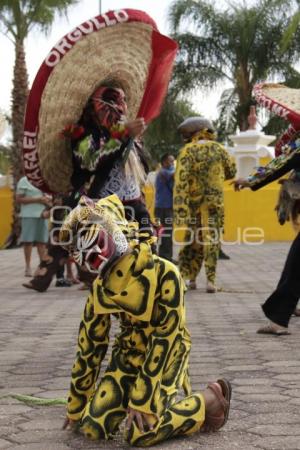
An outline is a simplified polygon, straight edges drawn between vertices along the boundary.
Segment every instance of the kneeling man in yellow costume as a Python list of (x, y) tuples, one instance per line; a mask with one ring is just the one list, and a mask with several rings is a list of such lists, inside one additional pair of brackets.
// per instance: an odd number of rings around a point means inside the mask
[[(225, 378), (209, 384), (203, 392), (192, 393), (188, 373), (191, 342), (186, 324), (184, 298), (185, 284), (176, 266), (152, 252), (154, 238), (146, 233), (138, 233), (137, 223), (126, 221), (122, 203), (115, 194), (93, 203), (88, 197), (82, 197), (78, 206), (67, 216), (60, 233), (61, 243), (71, 251), (76, 261), (98, 274), (86, 303), (79, 330), (77, 355), (72, 370), (71, 385), (64, 428), (76, 428), (91, 439), (109, 439), (118, 431), (121, 423), (125, 418), (125, 439), (133, 446), (150, 446), (173, 437), (187, 435), (199, 431), (217, 431), (226, 423), (229, 412), (231, 393), (230, 383)], [(112, 315), (119, 321), (120, 329), (114, 339), (111, 356), (105, 370), (101, 371), (101, 364), (107, 352)], [(183, 389), (184, 396), (179, 400), (175, 397)]]

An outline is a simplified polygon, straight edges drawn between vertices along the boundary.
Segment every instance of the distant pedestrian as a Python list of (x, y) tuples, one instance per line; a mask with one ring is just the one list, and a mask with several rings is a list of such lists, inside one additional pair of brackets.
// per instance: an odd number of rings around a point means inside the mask
[(174, 156), (169, 153), (165, 153), (161, 158), (161, 169), (158, 171), (155, 182), (155, 216), (159, 221), (162, 228), (159, 247), (159, 256), (172, 261), (172, 242), (173, 220), (173, 191), (175, 167), (174, 164)]
[(45, 254), (46, 248), (46, 244), (48, 240), (48, 221), (41, 216), (46, 207), (51, 205), (51, 198), (35, 187), (28, 181), (27, 177), (22, 177), (17, 184), (16, 200), (21, 206), (20, 216), (21, 218), (21, 233), (20, 240), (23, 245), (25, 261), (25, 277), (32, 277), (31, 260), (32, 250), (33, 244), (36, 244), (39, 257), (41, 262)]
[(47, 290), (51, 283), (55, 275), (56, 277), (56, 287), (69, 287), (73, 284), (66, 279), (65, 278), (65, 266), (67, 263), (69, 255), (67, 251), (57, 244), (60, 228), (65, 216), (72, 208), (75, 201), (73, 195), (67, 196), (56, 194), (53, 199), (53, 209), (46, 208), (41, 215), (45, 218), (49, 219), (50, 227), (50, 238), (48, 243), (47, 250), (36, 271), (33, 278), (29, 281), (23, 284), (24, 287), (35, 290), (39, 292), (43, 292)]

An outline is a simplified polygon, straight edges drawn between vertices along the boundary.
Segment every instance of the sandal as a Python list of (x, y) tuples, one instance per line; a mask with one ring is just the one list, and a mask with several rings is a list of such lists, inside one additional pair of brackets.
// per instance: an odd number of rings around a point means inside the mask
[(257, 333), (260, 334), (269, 334), (279, 336), (283, 335), (287, 335), (291, 334), (288, 330), (288, 329), (274, 323), (270, 323), (270, 324), (263, 326), (257, 330)]
[[(211, 383), (206, 387), (212, 390), (219, 401), (221, 412), (216, 415), (210, 414), (206, 414), (204, 425), (205, 431), (209, 432), (213, 431), (217, 431), (225, 425), (228, 419), (229, 414), (232, 391), (231, 383), (225, 379), (220, 379), (215, 383)], [(222, 395), (219, 388), (216, 384), (217, 384), (221, 387)]]
[(25, 277), (29, 277), (32, 278), (32, 272), (30, 268), (26, 268), (25, 271), (24, 275)]

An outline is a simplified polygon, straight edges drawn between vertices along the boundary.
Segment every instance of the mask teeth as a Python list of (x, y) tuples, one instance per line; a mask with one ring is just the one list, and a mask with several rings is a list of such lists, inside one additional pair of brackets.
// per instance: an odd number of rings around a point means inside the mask
[(99, 275), (102, 271), (106, 264), (107, 264), (108, 260), (107, 258), (102, 257), (102, 261), (98, 268), (96, 269), (92, 268), (88, 261), (85, 262), (85, 266), (86, 266), (89, 272), (94, 273)]
[(92, 253), (97, 252), (99, 256), (102, 261), (107, 262), (108, 260), (109, 259), (100, 254), (103, 253), (98, 245), (95, 245), (88, 251), (86, 255), (85, 260), (88, 261), (89, 257)]
[(107, 262), (108, 260), (109, 259), (103, 256), (101, 254), (100, 257), (102, 260), (102, 261)]
[(98, 270), (101, 268), (101, 264), (98, 269), (96, 269), (92, 268), (88, 262), (84, 262), (86, 263), (84, 264), (86, 268), (87, 268), (90, 273), (92, 273), (99, 274), (101, 270)]

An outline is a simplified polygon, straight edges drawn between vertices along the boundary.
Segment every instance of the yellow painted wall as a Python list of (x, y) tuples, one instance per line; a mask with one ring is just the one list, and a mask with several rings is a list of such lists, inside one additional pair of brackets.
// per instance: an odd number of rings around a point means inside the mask
[[(241, 237), (245, 238), (245, 233), (248, 235), (247, 239), (251, 240), (249, 235), (253, 234), (253, 241), (260, 240), (262, 235), (264, 241), (292, 240), (295, 234), (289, 222), (282, 226), (278, 222), (276, 213), (274, 209), (276, 204), (279, 190), (279, 184), (275, 182), (255, 192), (249, 189), (245, 189), (236, 193), (227, 181), (224, 188), (225, 216), (225, 227), (224, 240), (229, 241), (240, 240)], [(243, 238), (242, 242), (246, 241)]]
[[(241, 242), (250, 241), (259, 241), (263, 238), (264, 241), (291, 240), (294, 238), (294, 233), (289, 222), (283, 226), (279, 225), (276, 214), (274, 210), (277, 200), (279, 188), (279, 184), (274, 182), (258, 191), (254, 192), (248, 189), (236, 193), (227, 181), (224, 187), (225, 209), (225, 229), (224, 240), (229, 241), (237, 241)], [(0, 189), (0, 247), (4, 243), (10, 232), (12, 216), (12, 193), (9, 187), (4, 187)], [(154, 190), (152, 186), (145, 186), (144, 191), (147, 205), (150, 211), (152, 218), (154, 217)], [(177, 232), (176, 237), (177, 242), (182, 239), (182, 232)]]
[(5, 242), (10, 233), (12, 218), (13, 209), (12, 208), (12, 191), (8, 186), (0, 188), (0, 248)]
[[(225, 225), (224, 241), (250, 242), (265, 241), (289, 241), (294, 239), (294, 232), (289, 222), (282, 226), (278, 222), (276, 213), (274, 210), (276, 204), (280, 185), (276, 182), (272, 183), (256, 192), (246, 189), (236, 193), (227, 181), (224, 185)], [(147, 205), (153, 218), (154, 215), (154, 190), (152, 186), (146, 186), (144, 190)], [(175, 238), (178, 242), (182, 240), (184, 231), (176, 231)]]

